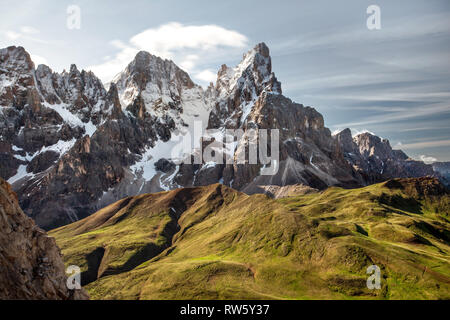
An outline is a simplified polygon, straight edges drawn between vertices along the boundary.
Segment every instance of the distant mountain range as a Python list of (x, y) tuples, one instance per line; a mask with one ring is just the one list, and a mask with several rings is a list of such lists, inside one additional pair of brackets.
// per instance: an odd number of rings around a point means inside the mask
[[(362, 133), (353, 138), (349, 128), (333, 136), (325, 126), (322, 115), (314, 109), (294, 102), (282, 95), (281, 84), (273, 73), (269, 50), (263, 42), (245, 54), (240, 64), (232, 69), (223, 64), (218, 73), (216, 84), (204, 89), (192, 81), (188, 74), (173, 63), (145, 52), (139, 52), (126, 68), (112, 80), (107, 91), (102, 83), (92, 72), (80, 71), (72, 64), (68, 72), (56, 73), (44, 65), (35, 66), (23, 47), (9, 47), (0, 51), (0, 176), (13, 185), (25, 213), (33, 218), (39, 226), (49, 229), (67, 224), (88, 216), (97, 210), (125, 197), (191, 186), (203, 186), (219, 183), (249, 194), (266, 193), (270, 188), (298, 185), (319, 189), (335, 186), (350, 188), (360, 187), (394, 178), (436, 176), (447, 184), (449, 180), (448, 163), (430, 165), (411, 159), (400, 150), (393, 150), (388, 141), (368, 133)], [(280, 140), (278, 171), (273, 175), (261, 175), (263, 164), (177, 163), (172, 157), (175, 136), (194, 133), (196, 120), (203, 123), (202, 129), (214, 129), (226, 137), (226, 129), (239, 129), (246, 133), (253, 129), (278, 129)], [(236, 158), (249, 152), (245, 139), (239, 139), (221, 157)], [(223, 142), (215, 140), (203, 144)]]

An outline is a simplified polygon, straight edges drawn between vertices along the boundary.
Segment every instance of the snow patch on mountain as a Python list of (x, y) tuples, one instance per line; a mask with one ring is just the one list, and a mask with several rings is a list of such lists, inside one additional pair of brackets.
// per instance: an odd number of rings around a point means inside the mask
[(84, 128), (86, 133), (87, 134), (91, 137), (95, 132), (97, 128), (91, 121), (84, 123), (78, 116), (73, 113), (68, 109), (68, 105), (63, 103), (59, 104), (49, 104), (48, 102), (44, 102), (45, 106), (54, 110), (60, 115), (65, 122), (73, 126), (73, 127), (78, 126)]
[(26, 177), (28, 178), (32, 178), (36, 175), (32, 173), (29, 173), (26, 171), (27, 165), (20, 165), (18, 169), (17, 168), (17, 173), (12, 177), (8, 179), (8, 183), (12, 184)]

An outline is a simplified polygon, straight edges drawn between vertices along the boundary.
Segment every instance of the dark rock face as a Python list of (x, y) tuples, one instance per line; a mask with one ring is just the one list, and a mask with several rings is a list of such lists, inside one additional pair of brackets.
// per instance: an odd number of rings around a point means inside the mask
[(47, 151), (38, 155), (32, 159), (26, 169), (28, 172), (37, 173), (47, 170), (59, 157), (58, 153), (54, 151)]
[(155, 169), (165, 173), (167, 173), (175, 169), (175, 164), (172, 162), (164, 158), (160, 158), (155, 164)]
[(35, 219), (37, 223), (47, 229), (72, 222), (87, 216), (97, 209), (96, 203), (102, 196), (104, 191), (114, 187), (124, 179), (126, 168), (130, 167), (137, 159), (137, 155), (131, 152), (138, 152), (157, 139), (157, 135), (151, 120), (134, 122), (123, 116), (119, 119), (107, 121), (99, 127), (92, 137), (86, 136), (78, 140), (72, 148), (60, 158), (54, 166), (47, 172), (43, 176), (39, 175), (32, 179), (36, 183), (31, 182), (18, 189), (18, 193), (22, 194), (21, 203), (25, 212)]
[(422, 162), (411, 159), (401, 150), (393, 150), (388, 140), (379, 137), (366, 132), (358, 135), (353, 138), (350, 129), (345, 129), (334, 136), (341, 146), (347, 161), (364, 179), (364, 184), (370, 184), (379, 182), (393, 178), (420, 177), (434, 175), (433, 167)]
[(84, 289), (76, 290), (69, 290), (66, 285), (65, 267), (59, 249), (56, 245), (54, 238), (48, 237), (45, 232), (38, 228), (32, 220), (23, 213), (18, 204), (17, 196), (12, 190), (10, 185), (0, 178), (0, 295), (0, 299), (52, 299), (64, 300), (71, 299), (89, 299)]

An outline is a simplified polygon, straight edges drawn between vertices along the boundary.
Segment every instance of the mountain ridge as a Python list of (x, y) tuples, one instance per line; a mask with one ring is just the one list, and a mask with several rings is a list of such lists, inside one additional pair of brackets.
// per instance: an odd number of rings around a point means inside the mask
[[(10, 47), (0, 50), (0, 156), (2, 163), (0, 174), (10, 182), (19, 195), (21, 205), (25, 212), (46, 229), (66, 224), (87, 216), (100, 208), (126, 196), (172, 189), (185, 186), (207, 185), (219, 182), (248, 193), (262, 193), (271, 186), (302, 184), (320, 189), (335, 185), (347, 187), (357, 187), (395, 177), (438, 175), (424, 163), (408, 161), (398, 152), (385, 152), (384, 144), (369, 136), (366, 145), (378, 154), (362, 152), (355, 158), (344, 152), (342, 142), (325, 127), (322, 115), (313, 108), (296, 103), (282, 95), (281, 84), (273, 73), (269, 48), (262, 42), (249, 51), (234, 69), (223, 65), (219, 71), (215, 87), (209, 86), (206, 90), (194, 83), (187, 74), (173, 63), (145, 52), (139, 52), (125, 69), (117, 75), (107, 91), (99, 79), (90, 71), (79, 71), (75, 65), (60, 74), (43, 65), (35, 67), (28, 53), (22, 47)], [(220, 137), (226, 137), (226, 129), (241, 129), (246, 133), (253, 129), (278, 129), (280, 133), (280, 160), (278, 173), (272, 176), (261, 176), (262, 164), (174, 164), (170, 156), (176, 145), (172, 137), (194, 133), (194, 122), (201, 119), (203, 129), (217, 129)], [(236, 143), (226, 156), (238, 157), (248, 151), (247, 141), (243, 138)], [(385, 165), (375, 158), (383, 154), (383, 163), (393, 163), (393, 169), (381, 172)], [(352, 150), (361, 149), (350, 142)], [(213, 139), (213, 143), (224, 144)]]

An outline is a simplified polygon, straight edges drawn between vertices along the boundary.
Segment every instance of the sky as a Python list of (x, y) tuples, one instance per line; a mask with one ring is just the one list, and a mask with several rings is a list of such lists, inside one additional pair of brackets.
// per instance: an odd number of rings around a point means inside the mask
[[(349, 127), (354, 134), (368, 131), (390, 140), (392, 147), (403, 150), (411, 157), (429, 162), (450, 160), (450, 0), (411, 0), (279, 1), (252, 0), (202, 1), (109, 1), (105, 0), (89, 1), (74, 0), (70, 1), (0, 1), (0, 46), (21, 45), (30, 53), (35, 64), (43, 63), (60, 72), (75, 63), (79, 69), (92, 70), (104, 83), (108, 82), (130, 62), (138, 51), (143, 50), (173, 61), (189, 73), (195, 82), (204, 86), (214, 80), (221, 65), (235, 66), (241, 60), (244, 53), (259, 42), (265, 42), (271, 50), (272, 68), (282, 85), (283, 94), (296, 102), (316, 108), (324, 117), (326, 126), (333, 132)], [(380, 7), (380, 29), (370, 30), (367, 26), (367, 9), (371, 4)]]

